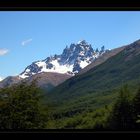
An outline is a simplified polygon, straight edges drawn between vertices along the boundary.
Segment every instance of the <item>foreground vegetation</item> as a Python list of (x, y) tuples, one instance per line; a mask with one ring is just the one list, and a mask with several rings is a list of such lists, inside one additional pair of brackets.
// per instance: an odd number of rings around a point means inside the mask
[(33, 83), (30, 85), (26, 85), (26, 83), (22, 83), (21, 85), (14, 86), (12, 87), (4, 88), (0, 90), (0, 128), (3, 129), (29, 129), (44, 128), (45, 124), (43, 123), (46, 122), (46, 111), (44, 107), (41, 103), (40, 100), (41, 96), (41, 92), (39, 88), (36, 87), (35, 83)]
[[(73, 104), (69, 103), (69, 106), (65, 107), (63, 104), (59, 107), (48, 105), (50, 104), (44, 104), (43, 100), (44, 98), (43, 92), (37, 87), (35, 83), (28, 85), (25, 83), (21, 83), (23, 84), (12, 86), (13, 87), (4, 88), (0, 90), (0, 129), (20, 129), (18, 130), (25, 129), (82, 129), (105, 130), (140, 130), (140, 87), (135, 94), (132, 94), (131, 91), (127, 85), (123, 86), (120, 90), (116, 91), (118, 94), (113, 94), (105, 96), (107, 94), (103, 94), (100, 98), (96, 94), (95, 99), (93, 99), (89, 103), (87, 99), (83, 104), (77, 103)], [(86, 99), (81, 97), (78, 102), (82, 101)], [(93, 103), (95, 103), (96, 107), (90, 106)], [(75, 105), (79, 106), (80, 107), (75, 108)], [(98, 101), (98, 104), (95, 102)], [(82, 105), (87, 105), (85, 106), (81, 106)], [(117, 99), (116, 96), (117, 95)]]

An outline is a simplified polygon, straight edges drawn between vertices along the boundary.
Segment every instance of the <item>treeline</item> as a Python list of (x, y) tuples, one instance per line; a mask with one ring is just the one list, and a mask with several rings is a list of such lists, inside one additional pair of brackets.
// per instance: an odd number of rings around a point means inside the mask
[(117, 98), (114, 103), (110, 105), (106, 105), (103, 107), (95, 110), (91, 112), (79, 113), (77, 115), (68, 117), (61, 116), (61, 118), (55, 118), (53, 115), (53, 111), (51, 112), (47, 106), (43, 104), (42, 100), (43, 96), (41, 95), (42, 91), (36, 86), (35, 81), (29, 85), (24, 83), (10, 87), (0, 89), (0, 129), (51, 129), (81, 129), (106, 130), (140, 130), (140, 88), (135, 95), (131, 94), (129, 90), (127, 85), (123, 86), (120, 90)]

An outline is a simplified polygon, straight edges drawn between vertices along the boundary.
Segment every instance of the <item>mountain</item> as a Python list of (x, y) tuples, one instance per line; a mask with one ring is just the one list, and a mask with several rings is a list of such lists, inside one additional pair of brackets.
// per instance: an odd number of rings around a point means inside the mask
[(37, 83), (36, 83), (38, 87), (42, 87), (41, 88), (49, 90), (53, 88), (63, 82), (71, 77), (71, 75), (65, 74), (54, 73), (48, 72), (43, 72), (38, 74), (37, 74), (24, 79), (23, 79), (18, 76), (10, 76), (6, 78), (2, 81), (0, 83), (0, 88), (7, 87), (11, 86), (15, 84), (20, 84), (22, 82), (27, 82), (25, 83), (29, 84), (33, 81), (36, 80)]
[(10, 76), (6, 78), (2, 81), (0, 83), (0, 87), (10, 86), (14, 84), (21, 83), (19, 82), (25, 81), (28, 83), (29, 83), (37, 78), (38, 86), (43, 87), (49, 88), (50, 89), (54, 87), (68, 79), (76, 74), (84, 68), (95, 60), (97, 59), (104, 54), (110, 52), (108, 49), (107, 51), (103, 45), (100, 50), (96, 49), (96, 50), (93, 49), (90, 44), (89, 44), (84, 40), (83, 40), (76, 43), (75, 44), (73, 43), (69, 46), (71, 47), (66, 46), (61, 55), (54, 55), (46, 58), (46, 59), (38, 61), (33, 62), (31, 65), (27, 66), (23, 72), (17, 76)]
[(66, 80), (72, 77), (71, 75), (65, 74), (55, 73), (47, 72), (43, 72), (32, 76), (28, 78), (26, 78), (22, 81), (25, 81), (30, 84), (32, 82), (35, 80), (36, 80), (38, 86), (44, 89), (49, 89), (47, 90), (51, 89), (60, 84)]
[[(51, 108), (51, 114), (53, 114), (54, 121), (51, 122), (49, 128), (75, 128), (79, 129), (84, 128), (89, 128), (93, 129), (93, 125), (97, 124), (97, 131), (99, 123), (104, 120), (103, 116), (106, 116), (106, 114), (101, 111), (104, 109), (110, 112), (110, 110), (114, 104), (120, 92), (120, 87), (125, 84), (128, 84), (128, 90), (131, 94), (135, 94), (139, 88), (140, 82), (140, 40), (135, 41), (135, 42), (117, 49), (117, 54), (115, 49), (115, 55), (113, 55), (98, 65), (94, 66), (96, 61), (93, 61), (90, 65), (94, 67), (86, 68), (90, 66), (85, 67), (86, 70), (80, 74), (80, 73), (69, 79), (64, 82), (56, 87), (50, 92), (45, 94), (44, 102)], [(101, 112), (97, 112), (100, 110)], [(134, 96), (129, 96), (132, 97)]]
[(90, 64), (83, 69), (77, 74), (80, 75), (88, 71), (96, 66), (97, 66), (104, 62), (111, 57), (117, 54), (125, 48), (125, 46), (122, 47), (118, 47), (120, 48), (113, 49), (109, 51), (105, 51), (107, 52), (105, 53), (99, 57), (97, 58), (99, 59), (96, 59)]
[[(47, 95), (48, 100), (54, 101), (58, 103), (61, 102), (72, 102), (72, 101), (86, 96), (90, 96), (90, 97), (89, 101), (95, 98), (95, 96), (99, 96), (101, 93), (105, 95), (109, 95), (110, 91), (114, 90), (120, 87), (122, 84), (127, 83), (135, 87), (140, 83), (140, 69), (139, 71), (140, 65), (140, 39), (129, 45), (125, 46), (118, 51), (116, 52), (119, 52), (109, 58), (104, 62), (90, 69), (84, 73), (82, 74), (77, 75), (67, 80), (63, 83), (56, 87), (51, 93)], [(93, 61), (91, 65), (94, 65), (95, 61), (94, 63)], [(133, 88), (134, 90), (137, 88)]]
[(15, 84), (19, 83), (22, 79), (18, 76), (8, 76), (8, 77), (4, 79), (1, 81), (0, 82), (0, 88), (11, 86), (14, 84)]
[(85, 40), (82, 40), (75, 44), (73, 43), (68, 47), (66, 46), (61, 55), (54, 55), (46, 58), (46, 59), (34, 62), (30, 65), (26, 67), (24, 71), (18, 76), (22, 78), (24, 78), (23, 79), (39, 73), (46, 72), (52, 72), (64, 74), (74, 75), (80, 71), (82, 69), (88, 65), (100, 56), (110, 50), (105, 50), (104, 45), (103, 48), (102, 46), (100, 52), (98, 49), (94, 50), (91, 46), (92, 45), (88, 44)]

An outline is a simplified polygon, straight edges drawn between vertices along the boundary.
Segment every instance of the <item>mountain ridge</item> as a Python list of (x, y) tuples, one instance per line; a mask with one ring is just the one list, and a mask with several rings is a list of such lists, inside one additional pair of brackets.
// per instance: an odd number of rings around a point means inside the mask
[(105, 50), (104, 46), (102, 46), (100, 52), (98, 49), (94, 50), (91, 45), (92, 44), (88, 44), (85, 40), (82, 40), (75, 44), (76, 43), (73, 43), (69, 46), (71, 47), (66, 46), (61, 55), (54, 55), (46, 58), (46, 59), (33, 62), (33, 63), (25, 68), (25, 70), (18, 76), (20, 77), (24, 79), (24, 78), (29, 77), (38, 73), (45, 72), (54, 72), (66, 74), (73, 75), (73, 76), (77, 73), (82, 69), (91, 63), (95, 59), (97, 58), (107, 51), (109, 51), (110, 50)]
[(138, 40), (128, 45), (123, 46), (122, 50), (108, 59), (104, 62), (97, 66), (93, 67), (84, 73), (75, 76), (67, 80), (53, 89), (47, 96), (52, 102), (55, 97), (58, 103), (61, 99), (61, 103), (62, 102), (75, 99), (79, 97), (85, 96), (89, 94), (93, 96), (98, 93), (98, 94), (104, 92), (102, 93), (108, 92), (109, 95), (109, 91), (114, 90), (118, 88), (123, 84), (125, 83), (133, 85), (133, 86), (138, 84), (139, 82), (140, 84), (140, 70), (139, 72), (140, 64), (140, 40)]
[(97, 59), (93, 60), (95, 61), (93, 62), (79, 72), (77, 75), (80, 75), (86, 72), (92, 68), (93, 68), (99, 65), (104, 62), (111, 57), (115, 55), (121, 51), (126, 47), (124, 46), (117, 48), (111, 50), (106, 53), (105, 53)]
[(31, 75), (33, 76), (23, 79), (22, 79), (18, 76), (9, 76), (2, 81), (0, 81), (0, 88), (9, 87), (14, 85), (15, 84), (20, 84), (22, 82), (27, 82), (25, 83), (29, 84), (34, 81), (36, 81), (37, 86), (43, 88), (44, 90), (46, 86), (46, 89), (50, 89), (58, 85), (68, 79), (72, 77), (72, 76), (65, 74), (55, 73), (47, 72), (43, 72), (35, 75)]

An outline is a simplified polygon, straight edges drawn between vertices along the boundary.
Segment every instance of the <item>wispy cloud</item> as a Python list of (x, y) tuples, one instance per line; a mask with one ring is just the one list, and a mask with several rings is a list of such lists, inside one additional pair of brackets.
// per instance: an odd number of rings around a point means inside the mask
[(32, 38), (25, 40), (21, 42), (21, 45), (24, 46), (31, 42), (32, 40)]
[(0, 48), (0, 56), (2, 56), (8, 53), (10, 51), (8, 49)]

